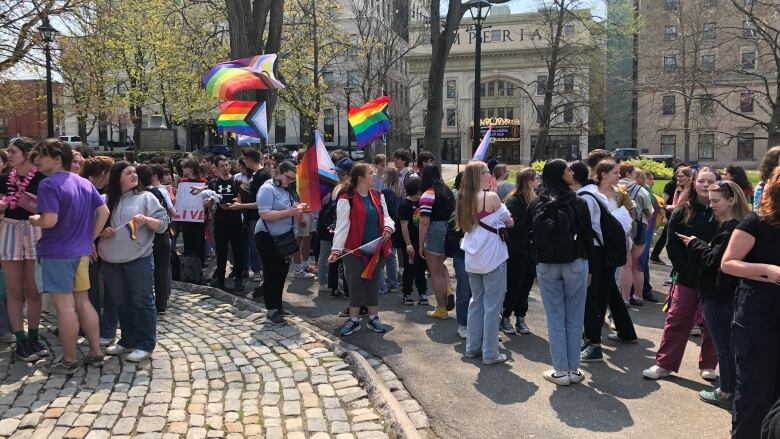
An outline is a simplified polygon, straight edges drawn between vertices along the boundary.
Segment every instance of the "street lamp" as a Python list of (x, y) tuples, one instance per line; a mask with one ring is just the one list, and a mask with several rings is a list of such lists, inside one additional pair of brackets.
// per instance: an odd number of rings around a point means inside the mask
[(55, 36), (58, 32), (49, 22), (48, 17), (44, 17), (41, 25), (37, 28), (41, 35), (44, 46), (46, 65), (46, 82), (47, 104), (47, 135), (49, 138), (54, 137), (53, 97), (52, 83), (51, 70), (52, 72), (51, 61), (51, 50), (50, 46), (53, 41)]
[(346, 85), (343, 90), (346, 96), (346, 111), (345, 111), (347, 118), (347, 147), (348, 157), (352, 160), (352, 152), (351, 137), (349, 120), (348, 118), (350, 106), (350, 96), (354, 88), (350, 85)]
[(484, 0), (472, 0), (467, 3), (470, 14), (474, 22), (474, 30), (476, 35), (475, 58), (475, 80), (474, 91), (473, 116), (472, 153), (476, 151), (480, 142), (480, 105), (481, 73), (481, 50), (483, 23), (487, 17), (491, 7), (491, 3)]

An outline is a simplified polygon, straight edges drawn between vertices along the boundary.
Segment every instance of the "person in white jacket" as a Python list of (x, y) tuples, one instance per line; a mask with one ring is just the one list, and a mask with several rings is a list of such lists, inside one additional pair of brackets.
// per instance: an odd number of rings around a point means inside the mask
[(473, 161), (466, 166), (457, 199), (456, 212), (456, 227), (466, 234), (461, 242), (461, 248), (465, 254), (465, 267), (468, 274), (472, 296), (468, 310), (467, 335), (465, 357), (472, 358), (481, 355), (483, 364), (494, 364), (506, 361), (507, 355), (498, 351), (498, 340), (499, 320), (507, 287), (506, 262), (508, 258), (507, 246), (502, 238), (502, 228), (514, 226), (511, 215), (495, 192), (490, 192), (491, 175), (486, 164), (480, 161)]
[(360, 329), (359, 313), (361, 305), (366, 304), (369, 313), (368, 327), (379, 333), (387, 332), (378, 315), (379, 305), (378, 279), (382, 272), (376, 269), (382, 266), (390, 251), (390, 237), (394, 230), (394, 223), (391, 218), (383, 195), (372, 188), (374, 171), (370, 165), (363, 163), (353, 165), (350, 175), (350, 182), (344, 185), (338, 197), (336, 224), (331, 252), (327, 262), (333, 264), (342, 256), (346, 278), (350, 293), (349, 317), (340, 331), (341, 336), (347, 336)]

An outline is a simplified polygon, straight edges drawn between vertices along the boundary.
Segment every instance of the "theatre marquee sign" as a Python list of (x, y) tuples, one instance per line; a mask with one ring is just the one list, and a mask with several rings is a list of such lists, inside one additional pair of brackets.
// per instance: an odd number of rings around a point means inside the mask
[(520, 121), (517, 119), (491, 118), (485, 118), (480, 121), (480, 137), (483, 137), (490, 126), (492, 128), (491, 142), (516, 142), (520, 141), (521, 130)]

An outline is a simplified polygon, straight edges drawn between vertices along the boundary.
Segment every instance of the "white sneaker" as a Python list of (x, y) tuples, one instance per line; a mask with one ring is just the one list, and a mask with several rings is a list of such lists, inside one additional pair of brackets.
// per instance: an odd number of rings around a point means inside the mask
[(568, 372), (570, 383), (578, 383), (584, 380), (584, 372), (580, 369), (578, 368), (577, 370), (571, 371)]
[(718, 376), (715, 370), (711, 369), (704, 369), (700, 371), (700, 374), (703, 379), (707, 381), (714, 381), (716, 380)]
[(466, 326), (458, 325), (457, 331), (458, 335), (461, 339), (466, 339), (467, 337), (467, 328)]
[(691, 329), (690, 334), (691, 336), (695, 336), (699, 337), (702, 336), (702, 330), (700, 326), (695, 326)]
[(0, 343), (14, 343), (16, 340), (14, 335), (10, 333), (0, 335)]
[(125, 347), (117, 343), (117, 344), (107, 347), (105, 353), (108, 355), (119, 355), (131, 352), (133, 352), (133, 349)]
[(263, 278), (261, 274), (255, 274), (252, 279), (253, 282), (262, 282)]
[(649, 368), (643, 371), (643, 376), (649, 379), (655, 380), (661, 378), (669, 376), (672, 372), (661, 367), (656, 365), (654, 365)]
[(128, 361), (135, 362), (139, 362), (151, 356), (151, 353), (149, 352), (138, 349), (135, 349), (129, 354), (124, 358)]
[(560, 371), (553, 369), (543, 372), (543, 376), (546, 380), (558, 385), (567, 386), (571, 384), (569, 373), (565, 371)]
[(114, 338), (101, 338), (103, 337), (99, 338), (99, 344), (101, 347), (105, 347), (110, 345), (114, 340)]
[(295, 271), (294, 273), (294, 277), (300, 279), (311, 279), (315, 278), (315, 275), (304, 270), (299, 270), (301, 271)]

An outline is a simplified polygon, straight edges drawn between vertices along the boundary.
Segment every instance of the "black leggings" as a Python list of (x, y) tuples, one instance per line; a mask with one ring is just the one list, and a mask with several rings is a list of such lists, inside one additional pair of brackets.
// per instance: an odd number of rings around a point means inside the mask
[(615, 280), (616, 269), (605, 265), (605, 256), (602, 247), (594, 246), (593, 254), (589, 261), (593, 265), (591, 282), (587, 290), (586, 305), (584, 320), (584, 330), (583, 337), (593, 344), (601, 344), (601, 330), (608, 305), (618, 334), (622, 339), (633, 340), (637, 338), (635, 330), (629, 314)]
[(665, 246), (667, 242), (667, 224), (663, 228), (661, 233), (651, 253), (650, 257), (654, 259), (659, 258), (661, 253)]
[(164, 233), (155, 234), (153, 246), (154, 275), (154, 282), (155, 304), (158, 312), (166, 311), (170, 293), (169, 272), (171, 269), (170, 261), (171, 253), (170, 248), (171, 244), (170, 237), (167, 231)]
[(535, 267), (528, 259), (516, 256), (512, 258), (511, 254), (507, 264), (507, 292), (504, 299), (502, 317), (509, 318), (514, 311), (515, 317), (525, 317), (528, 310), (528, 298), (535, 276)]
[(257, 248), (263, 264), (263, 275), (264, 273), (262, 288), (265, 303), (267, 310), (281, 310), (282, 306), (282, 297), (284, 286), (289, 269), (289, 260), (276, 254), (274, 243), (270, 234), (266, 232), (262, 231), (255, 234)]
[(233, 253), (233, 270), (240, 279), (244, 269), (244, 255), (245, 249), (244, 240), (243, 225), (240, 219), (233, 221), (219, 221), (215, 222), (214, 236), (217, 256), (217, 264), (214, 277), (219, 280), (224, 280), (226, 271), (228, 247), (229, 243)]
[(205, 223), (187, 222), (181, 222), (179, 223), (182, 236), (183, 236), (184, 252), (183, 256), (196, 256), (203, 261), (205, 254)]

